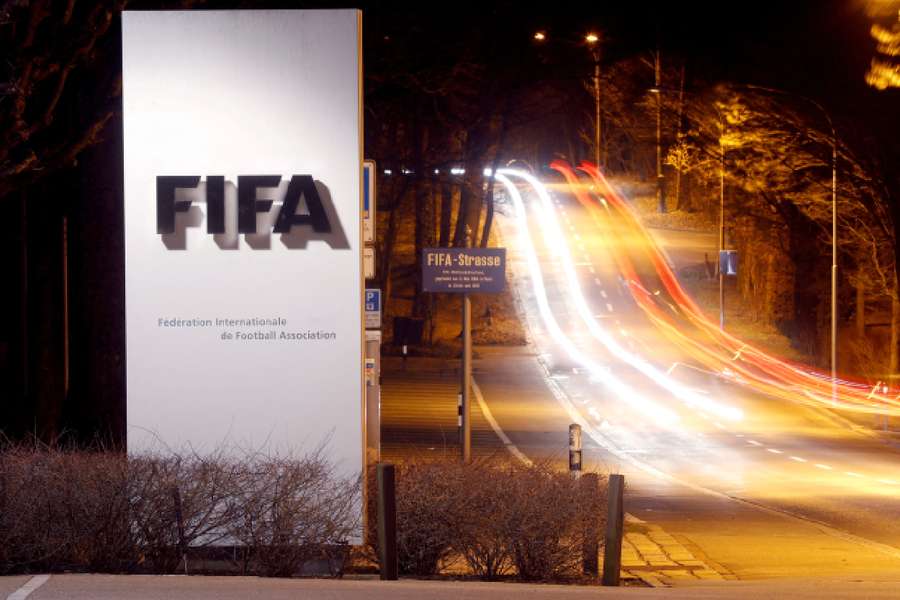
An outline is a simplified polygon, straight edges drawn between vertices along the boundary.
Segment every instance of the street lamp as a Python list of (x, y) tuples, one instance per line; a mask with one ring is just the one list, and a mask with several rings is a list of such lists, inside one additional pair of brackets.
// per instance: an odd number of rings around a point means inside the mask
[[(595, 106), (595, 163), (599, 169), (601, 165), (601, 108), (600, 85), (600, 49), (601, 39), (600, 35), (594, 32), (588, 32), (583, 39), (590, 49), (594, 64), (594, 73), (593, 77)], [(533, 34), (532, 39), (538, 42), (545, 42), (547, 38), (546, 32), (539, 30)]]
[(832, 178), (832, 251), (831, 280), (831, 355), (832, 403), (836, 404), (837, 390), (837, 300), (838, 283), (837, 248), (837, 142), (836, 131), (830, 115), (820, 103), (805, 96), (762, 86), (747, 84), (738, 87), (799, 98), (816, 107), (825, 118), (830, 128), (832, 151), (831, 156)]
[(598, 35), (590, 31), (585, 37), (585, 41), (591, 49), (592, 54), (594, 61), (594, 85), (595, 107), (595, 163), (598, 169), (601, 168), (601, 116), (600, 93), (600, 39)]

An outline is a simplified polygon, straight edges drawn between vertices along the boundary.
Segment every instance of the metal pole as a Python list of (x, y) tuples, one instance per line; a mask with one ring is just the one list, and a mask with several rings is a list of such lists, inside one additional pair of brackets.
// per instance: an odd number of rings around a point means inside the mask
[(624, 476), (620, 474), (611, 474), (608, 480), (608, 508), (602, 581), (603, 586), (619, 586), (621, 563), (621, 555), (624, 520), (623, 495), (624, 487)]
[(62, 270), (63, 304), (63, 368), (64, 390), (63, 401), (68, 403), (70, 383), (70, 326), (69, 303), (68, 242), (68, 223), (67, 216), (63, 216), (62, 221)]
[(471, 400), (470, 396), (471, 386), (471, 357), (472, 351), (471, 328), (471, 301), (468, 294), (463, 294), (463, 312), (462, 316), (463, 334), (462, 364), (461, 373), (461, 402), (459, 420), (460, 418), (461, 448), (463, 462), (468, 463), (471, 459), (471, 413), (470, 408)]
[(724, 213), (725, 207), (725, 147), (724, 142), (725, 126), (724, 117), (720, 114), (720, 152), (721, 156), (720, 169), (720, 202), (719, 245), (719, 259), (717, 265), (719, 280), (720, 325), (720, 329), (724, 330), (725, 323), (724, 302), (725, 304), (724, 283), (724, 275), (721, 265), (721, 259), (722, 253), (725, 248), (725, 217)]
[(661, 102), (662, 90), (660, 84), (660, 52), (658, 48), (655, 57), (655, 87), (657, 91), (656, 132), (656, 164), (658, 212), (665, 213), (667, 209), (666, 204), (662, 166), (661, 137)]
[(601, 115), (600, 92), (600, 73), (599, 50), (594, 53), (595, 65), (594, 74), (595, 110), (595, 162), (598, 169), (601, 167)]
[(398, 572), (396, 521), (395, 469), (393, 464), (378, 463), (376, 470), (378, 529), (379, 564), (380, 580), (398, 580)]
[(569, 424), (569, 471), (576, 478), (580, 477), (582, 469), (582, 433), (581, 426), (577, 424)]
[(838, 286), (837, 277), (838, 273), (837, 258), (837, 144), (835, 131), (832, 124), (832, 257), (831, 280), (831, 366), (832, 388), (832, 405), (836, 405), (837, 401), (837, 293)]

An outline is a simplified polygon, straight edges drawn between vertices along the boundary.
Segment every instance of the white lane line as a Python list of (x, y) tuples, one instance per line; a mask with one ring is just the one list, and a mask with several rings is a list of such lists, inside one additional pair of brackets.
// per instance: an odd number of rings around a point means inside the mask
[(829, 466), (824, 464), (816, 463), (814, 466), (820, 469), (827, 470), (833, 470), (832, 467)]
[(24, 600), (36, 590), (47, 582), (51, 577), (49, 574), (33, 576), (27, 583), (11, 594), (7, 596), (7, 600)]
[(752, 439), (748, 439), (747, 442), (752, 445), (760, 447), (764, 445)]
[[(604, 289), (600, 291), (602, 297), (605, 298), (607, 298), (607, 294)], [(595, 279), (596, 283), (599, 285), (601, 284), (599, 279)]]
[(492, 428), (501, 440), (508, 451), (520, 461), (529, 466), (533, 464), (531, 460), (523, 453), (512, 442), (496, 421), (483, 397), (480, 389), (473, 378), (471, 382), (476, 399), (482, 412)]
[(767, 448), (767, 451), (774, 454), (782, 454), (783, 452), (777, 449), (771, 448)]
[(790, 456), (789, 458), (794, 461), (801, 463), (805, 463), (808, 461), (807, 460), (797, 456)]
[(610, 303), (606, 303), (606, 307), (609, 312), (613, 312), (613, 308), (611, 304)]
[(844, 473), (848, 476), (858, 478), (862, 478), (863, 476), (864, 475), (854, 472), (853, 472), (848, 471)]
[(593, 266), (594, 265), (590, 265), (589, 264), (588, 269), (591, 274), (595, 274), (596, 272)]
[(889, 479), (879, 479), (878, 482), (887, 485), (897, 485), (897, 482), (893, 480)]

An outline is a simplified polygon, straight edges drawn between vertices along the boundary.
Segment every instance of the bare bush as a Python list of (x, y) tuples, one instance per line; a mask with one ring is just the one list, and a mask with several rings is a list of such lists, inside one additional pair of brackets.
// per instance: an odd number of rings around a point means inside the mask
[(475, 576), (490, 580), (513, 574), (524, 580), (555, 580), (579, 576), (583, 549), (599, 531), (604, 520), (605, 479), (597, 477), (604, 485), (589, 486), (546, 464), (528, 465), (494, 460), (477, 460), (467, 465), (454, 462), (413, 462), (400, 465), (397, 481), (398, 561), (402, 572), (421, 575), (433, 575), (456, 556), (461, 557)]
[(84, 568), (95, 570), (116, 571), (129, 568), (135, 556), (129, 528), (129, 507), (127, 463), (123, 456), (104, 452), (49, 451), (45, 449), (4, 448), (0, 453), (0, 570), (7, 571), (27, 569)]
[(222, 452), (207, 456), (174, 453), (129, 457), (117, 452), (64, 450), (56, 448), (0, 446), (0, 572), (79, 570), (171, 572), (187, 564), (188, 555), (210, 546), (246, 545), (242, 553), (255, 559), (254, 565), (264, 574), (294, 575), (306, 560), (331, 557), (336, 547), (354, 533), (357, 526), (358, 482), (338, 477), (333, 466), (317, 452), (303, 458), (227, 457)]
[(136, 542), (143, 554), (141, 558), (145, 568), (159, 572), (174, 572), (186, 558), (191, 548), (202, 548), (220, 543), (225, 537), (231, 524), (236, 517), (231, 495), (247, 467), (243, 461), (226, 457), (221, 451), (207, 456), (192, 454), (147, 455), (134, 457), (129, 461), (133, 523)]
[(459, 534), (458, 525), (462, 515), (459, 514), (461, 501), (464, 496), (465, 469), (457, 463), (443, 463), (411, 462), (400, 466), (397, 479), (397, 523), (398, 566), (401, 573), (427, 576), (436, 575), (447, 562), (453, 549), (453, 543)]
[(264, 575), (287, 577), (297, 574), (308, 561), (316, 559), (333, 560), (344, 551), (340, 548), (358, 527), (359, 484), (357, 480), (335, 477), (333, 465), (318, 452), (298, 460), (273, 458), (249, 464), (231, 495), (235, 517), (230, 532), (235, 539), (253, 550), (250, 555)]

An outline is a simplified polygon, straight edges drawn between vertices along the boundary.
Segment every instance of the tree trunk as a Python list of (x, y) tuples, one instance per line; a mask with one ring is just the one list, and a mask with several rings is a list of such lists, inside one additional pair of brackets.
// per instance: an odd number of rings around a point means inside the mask
[[(684, 119), (683, 118), (684, 97), (685, 75), (685, 66), (686, 65), (682, 64), (681, 70), (678, 106), (677, 125), (676, 140), (680, 141), (683, 134)], [(682, 172), (680, 168), (675, 169), (675, 210), (679, 212), (683, 208), (681, 192), (681, 188)]]
[(890, 354), (888, 380), (893, 384), (894, 378), (898, 371), (898, 358), (900, 358), (898, 354), (898, 344), (900, 344), (900, 300), (898, 300), (898, 291), (896, 284), (892, 299), (890, 345)]
[(415, 221), (414, 270), (413, 274), (414, 284), (414, 299), (412, 311), (413, 316), (420, 317), (427, 317), (427, 308), (424, 295), (422, 291), (421, 258), (423, 249), (432, 245), (433, 231), (432, 227), (430, 178), (425, 177), (426, 170), (424, 156), (428, 146), (429, 134), (428, 127), (421, 127), (421, 120), (417, 117), (415, 129), (414, 167), (415, 173), (414, 191)]
[(860, 338), (864, 338), (865, 334), (865, 284), (861, 281), (857, 284), (856, 291), (856, 326), (857, 334)]
[(487, 182), (487, 188), (484, 195), (486, 210), (485, 219), (481, 236), (480, 247), (485, 249), (488, 245), (494, 216), (494, 184), (496, 173), (500, 165), (501, 158), (505, 145), (507, 129), (507, 120), (505, 116), (508, 106), (505, 106), (504, 112), (501, 116), (500, 131), (499, 138), (491, 167), (491, 172)]
[(453, 188), (449, 180), (445, 179), (441, 184), (440, 219), (439, 247), (448, 247), (450, 243), (450, 237), (452, 213)]
[(381, 267), (380, 271), (384, 290), (382, 311), (386, 316), (388, 304), (390, 303), (392, 287), (391, 282), (391, 272), (393, 264), (392, 257), (397, 235), (399, 217), (402, 210), (403, 201), (410, 180), (404, 176), (395, 195), (390, 205), (388, 221), (381, 257)]

